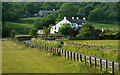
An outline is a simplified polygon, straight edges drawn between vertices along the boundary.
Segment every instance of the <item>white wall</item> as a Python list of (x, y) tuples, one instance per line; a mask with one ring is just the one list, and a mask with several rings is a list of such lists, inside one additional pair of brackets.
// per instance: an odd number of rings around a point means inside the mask
[[(54, 32), (56, 31), (57, 33), (59, 29), (62, 25), (63, 27), (63, 24), (67, 23), (71, 24), (71, 22), (69, 22), (65, 17), (63, 20), (58, 23), (54, 26), (50, 28), (50, 33), (52, 34), (56, 34)], [(56, 26), (56, 30), (55, 28)]]

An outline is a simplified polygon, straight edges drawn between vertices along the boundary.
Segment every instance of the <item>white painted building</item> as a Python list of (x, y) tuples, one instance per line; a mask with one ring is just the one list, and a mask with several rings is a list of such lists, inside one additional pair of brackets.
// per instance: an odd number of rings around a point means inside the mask
[(37, 34), (38, 33), (39, 34), (43, 34), (43, 30), (38, 30)]
[(73, 16), (72, 19), (67, 19), (65, 16), (64, 19), (58, 23), (54, 26), (53, 25), (50, 29), (50, 33), (53, 34), (59, 33), (58, 32), (59, 28), (65, 24), (66, 24), (66, 23), (71, 25), (71, 28), (76, 29), (80, 29), (85, 22), (86, 22), (85, 17), (83, 19), (79, 19), (79, 17), (76, 17), (76, 20)]

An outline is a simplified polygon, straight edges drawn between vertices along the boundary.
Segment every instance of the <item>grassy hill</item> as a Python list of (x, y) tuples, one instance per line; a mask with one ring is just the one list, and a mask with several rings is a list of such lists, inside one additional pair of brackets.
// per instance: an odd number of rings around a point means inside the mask
[(105, 29), (114, 30), (114, 28), (117, 32), (118, 30), (118, 25), (113, 23), (108, 23), (110, 24), (106, 23), (95, 22), (91, 22), (90, 20), (90, 23), (96, 28)]
[(29, 24), (19, 23), (7, 22), (4, 23), (11, 28), (31, 28), (35, 25), (32, 24)]
[(35, 20), (39, 18), (42, 18), (40, 17), (30, 17), (26, 18), (22, 18), (18, 20)]
[(90, 65), (85, 65), (84, 63), (76, 62), (67, 60), (61, 56), (53, 56), (49, 53), (39, 49), (33, 48), (28, 48), (23, 45), (24, 44), (19, 44), (12, 41), (3, 41), (2, 44), (2, 73), (100, 73), (102, 72), (97, 69), (95, 69), (89, 66)]

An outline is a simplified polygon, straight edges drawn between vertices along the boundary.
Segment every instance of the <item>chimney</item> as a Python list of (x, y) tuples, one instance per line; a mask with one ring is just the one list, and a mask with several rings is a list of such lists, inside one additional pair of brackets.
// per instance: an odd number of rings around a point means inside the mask
[(55, 11), (55, 9), (52, 10)]
[(66, 20), (66, 17), (64, 17), (64, 20)]
[(74, 19), (74, 17), (71, 18)]
[(79, 19), (79, 17), (76, 17), (76, 19)]
[(83, 16), (83, 20), (86, 20), (85, 16), (84, 18)]

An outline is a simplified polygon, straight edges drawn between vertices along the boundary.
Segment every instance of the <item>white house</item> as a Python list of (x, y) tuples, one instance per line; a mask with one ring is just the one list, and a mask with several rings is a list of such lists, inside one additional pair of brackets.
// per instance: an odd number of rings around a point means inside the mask
[(43, 34), (43, 30), (38, 30), (37, 34), (38, 33), (39, 34)]
[(64, 19), (58, 23), (54, 26), (53, 25), (50, 29), (50, 33), (53, 34), (59, 33), (58, 32), (59, 28), (65, 24), (65, 23), (69, 23), (71, 26), (71, 28), (76, 29), (80, 29), (82, 26), (86, 21), (85, 16), (83, 19), (79, 19), (79, 17), (76, 17), (76, 20), (73, 16), (72, 19), (67, 19), (65, 16)]

